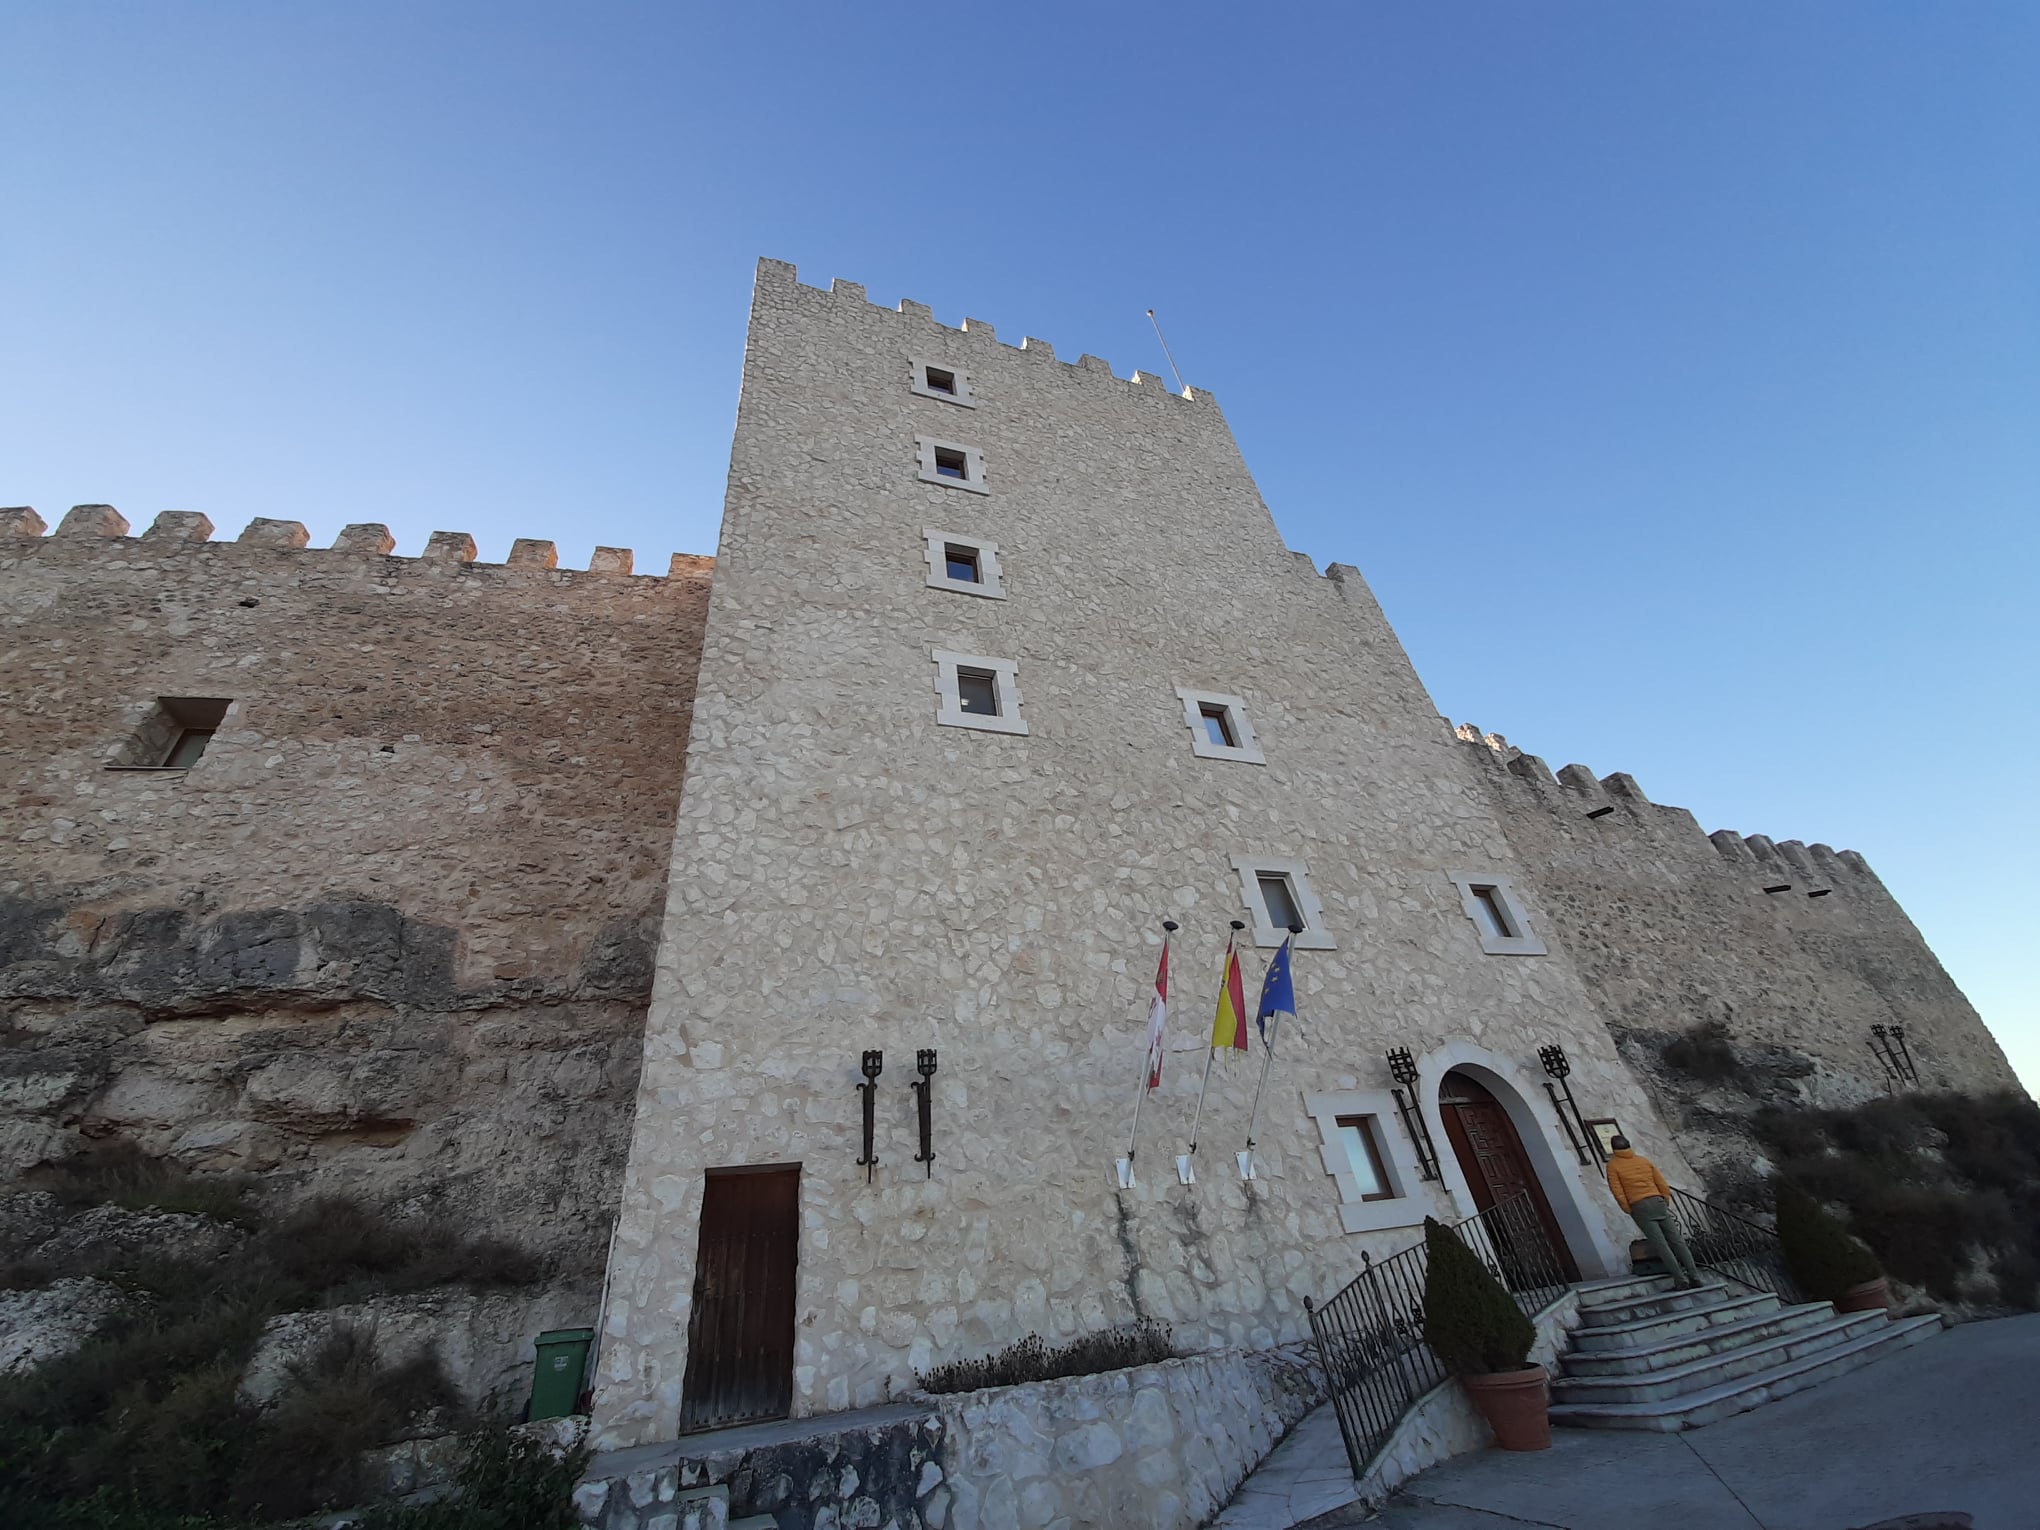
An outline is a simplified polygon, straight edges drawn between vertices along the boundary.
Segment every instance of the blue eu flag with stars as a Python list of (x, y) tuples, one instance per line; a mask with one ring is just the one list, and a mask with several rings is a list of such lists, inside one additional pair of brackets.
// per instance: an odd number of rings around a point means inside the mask
[(1265, 1046), (1273, 1047), (1269, 1021), (1274, 1019), (1278, 1027), (1281, 1016), (1295, 1017), (1295, 1005), (1290, 961), (1291, 939), (1286, 938), (1271, 961), (1264, 977), (1255, 1020)]

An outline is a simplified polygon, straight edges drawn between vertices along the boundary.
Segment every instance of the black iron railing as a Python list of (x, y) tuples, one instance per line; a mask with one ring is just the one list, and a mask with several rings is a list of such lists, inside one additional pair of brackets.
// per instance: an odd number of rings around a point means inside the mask
[[(1420, 1244), (1377, 1263), (1363, 1253), (1363, 1274), (1323, 1304), (1305, 1302), (1355, 1479), (1360, 1481), (1406, 1411), (1449, 1374), (1423, 1337), (1423, 1299), (1427, 1267), (1426, 1249)], [(1452, 1228), (1511, 1292), (1526, 1313), (1536, 1313), (1566, 1291), (1568, 1278), (1526, 1193), (1520, 1193)]]
[(1750, 1290), (1773, 1293), (1789, 1304), (1805, 1300), (1790, 1277), (1776, 1233), (1674, 1186), (1670, 1200), (1696, 1262)]

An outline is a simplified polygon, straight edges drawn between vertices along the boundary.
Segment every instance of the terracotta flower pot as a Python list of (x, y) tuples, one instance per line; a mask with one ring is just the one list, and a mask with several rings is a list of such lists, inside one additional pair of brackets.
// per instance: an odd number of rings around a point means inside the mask
[(1854, 1286), (1845, 1291), (1833, 1304), (1839, 1313), (1881, 1310), (1889, 1316), (1890, 1298), (1887, 1278), (1881, 1276), (1874, 1280)]
[(1548, 1409), (1547, 1373), (1542, 1366), (1532, 1366), (1524, 1370), (1478, 1375), (1465, 1375), (1460, 1379), (1476, 1408), (1491, 1427), (1498, 1448), (1515, 1451), (1547, 1450), (1551, 1442)]

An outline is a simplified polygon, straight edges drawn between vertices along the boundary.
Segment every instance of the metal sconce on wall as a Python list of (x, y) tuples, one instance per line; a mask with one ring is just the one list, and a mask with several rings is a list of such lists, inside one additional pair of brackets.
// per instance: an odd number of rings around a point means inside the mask
[(1538, 1048), (1538, 1057), (1548, 1078), (1545, 1087), (1579, 1163), (1605, 1162), (1599, 1139), (1587, 1126), (1569, 1085), (1570, 1062), (1561, 1046), (1552, 1044)]
[(1419, 1075), (1416, 1063), (1408, 1047), (1389, 1049), (1386, 1055), (1396, 1087), (1392, 1090), (1404, 1128), (1418, 1155), (1421, 1178), (1425, 1180), (1441, 1180), (1442, 1176), (1434, 1143), (1422, 1112), (1415, 1088)]
[(1887, 1074), (1887, 1087), (1894, 1090), (1909, 1084), (1917, 1087), (1921, 1081), (1907, 1045), (1904, 1024), (1879, 1024), (1871, 1025), (1871, 1047)]
[(933, 1076), (937, 1070), (937, 1052), (932, 1049), (918, 1049), (916, 1056), (916, 1069), (919, 1077), (909, 1085), (917, 1096), (920, 1151), (915, 1156), (915, 1161), (925, 1163), (928, 1178), (932, 1178), (932, 1168), (935, 1156), (932, 1147), (931, 1101)]
[(875, 1153), (875, 1103), (876, 1081), (883, 1069), (882, 1050), (867, 1050), (862, 1053), (861, 1068), (865, 1081), (856, 1086), (862, 1096), (863, 1142), (863, 1155), (857, 1161), (857, 1165), (867, 1168), (867, 1184), (872, 1182), (878, 1160)]

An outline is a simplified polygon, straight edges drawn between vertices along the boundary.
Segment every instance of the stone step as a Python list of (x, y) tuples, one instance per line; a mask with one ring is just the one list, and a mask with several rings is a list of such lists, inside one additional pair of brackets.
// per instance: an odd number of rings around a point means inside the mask
[(1656, 1291), (1669, 1290), (1674, 1283), (1670, 1277), (1660, 1273), (1653, 1273), (1578, 1283), (1574, 1288), (1582, 1306), (1622, 1300)]
[(1812, 1303), (1793, 1306), (1644, 1345), (1627, 1348), (1591, 1351), (1574, 1348), (1560, 1357), (1560, 1365), (1567, 1375), (1628, 1375), (1669, 1368), (1746, 1343), (1755, 1342), (1824, 1323), (1834, 1318), (1833, 1308), (1828, 1303)]
[(1572, 1342), (1578, 1349), (1598, 1351), (1631, 1348), (1732, 1323), (1749, 1316), (1778, 1311), (1781, 1304), (1776, 1296), (1768, 1292), (1735, 1295), (1681, 1311), (1624, 1323), (1575, 1329)]
[(1607, 1303), (1582, 1303), (1580, 1307), (1582, 1327), (1608, 1327), (1714, 1304), (1740, 1292), (1731, 1290), (1725, 1282), (1711, 1281), (1695, 1288), (1662, 1290)]
[(1937, 1314), (1885, 1323), (1841, 1344), (1713, 1387), (1667, 1399), (1631, 1403), (1554, 1404), (1550, 1412), (1551, 1423), (1562, 1426), (1673, 1432), (1718, 1421), (1851, 1371), (1879, 1357), (1931, 1337), (1942, 1325)]
[(1616, 1375), (1560, 1377), (1552, 1383), (1552, 1397), (1568, 1403), (1641, 1402), (1680, 1397), (1839, 1347), (1887, 1324), (1883, 1312), (1841, 1315), (1830, 1313), (1825, 1321), (1771, 1336), (1728, 1345), (1718, 1351), (1669, 1367)]

